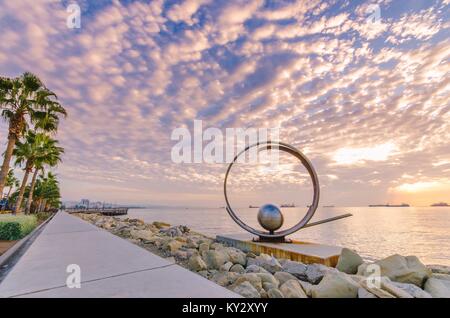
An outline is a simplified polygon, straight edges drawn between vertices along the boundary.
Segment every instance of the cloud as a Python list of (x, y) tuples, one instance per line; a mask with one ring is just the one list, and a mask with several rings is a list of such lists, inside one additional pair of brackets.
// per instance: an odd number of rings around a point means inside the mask
[[(65, 198), (76, 199), (81, 195), (83, 187), (75, 191), (75, 185), (91, 184), (84, 196), (96, 196), (95, 188), (99, 188), (98, 199), (107, 200), (119, 197), (130, 202), (170, 203), (170, 193), (179, 193), (179, 199), (198, 205), (199, 194), (221, 203), (221, 183), (225, 167), (221, 165), (177, 165), (170, 162), (171, 132), (176, 127), (192, 128), (193, 119), (203, 119), (206, 125), (224, 130), (229, 127), (281, 127), (280, 139), (305, 150), (319, 172), (328, 199), (343, 204), (355, 204), (386, 199), (392, 189), (403, 184), (402, 175), (413, 176), (407, 182), (434, 182), (448, 171), (448, 165), (435, 163), (448, 161), (450, 133), (449, 72), (450, 41), (443, 35), (448, 31), (449, 24), (444, 13), (449, 2), (430, 2), (418, 8), (389, 1), (379, 1), (382, 15), (378, 23), (367, 23), (365, 5), (319, 1), (230, 1), (214, 2), (205, 0), (105, 2), (82, 2), (82, 29), (68, 29), (66, 25), (67, 14), (63, 2), (35, 1), (32, 6), (25, 0), (0, 2), (0, 43), (8, 43), (0, 48), (0, 74), (14, 77), (26, 70), (37, 73), (51, 90), (55, 91), (69, 111), (69, 118), (62, 123), (58, 137), (66, 150), (64, 162), (58, 169)], [(240, 179), (245, 186), (240, 190), (252, 192), (262, 176), (250, 170)], [(293, 177), (275, 180), (287, 189), (301, 179), (294, 166), (287, 166)], [(273, 196), (290, 203), (290, 196), (274, 184)], [(370, 199), (366, 196), (345, 196), (360, 191), (377, 197)], [(1, 123), (0, 138), (5, 137), (6, 125)]]

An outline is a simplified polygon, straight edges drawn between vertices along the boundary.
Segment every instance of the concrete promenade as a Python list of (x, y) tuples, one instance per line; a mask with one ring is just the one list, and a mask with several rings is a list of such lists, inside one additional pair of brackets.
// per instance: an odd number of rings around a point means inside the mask
[[(40, 234), (6, 277), (0, 284), (0, 297), (153, 297), (157, 298), (168, 297), (188, 298), (217, 297), (226, 298), (240, 296), (202, 277), (145, 250), (129, 242), (65, 212), (58, 212), (56, 216), (48, 223)], [(68, 288), (65, 283), (70, 274), (66, 270), (71, 263), (79, 266), (81, 270), (81, 288)]]

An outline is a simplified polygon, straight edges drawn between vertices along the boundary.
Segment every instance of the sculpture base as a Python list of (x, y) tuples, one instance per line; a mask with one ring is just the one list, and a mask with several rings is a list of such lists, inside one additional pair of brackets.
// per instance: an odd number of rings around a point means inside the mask
[(284, 238), (286, 237), (275, 238), (271, 238), (263, 237), (259, 236), (261, 237), (251, 239), (253, 242), (266, 243), (292, 243), (292, 240), (288, 239)]
[(235, 247), (247, 252), (260, 253), (268, 254), (278, 258), (283, 258), (301, 262), (306, 264), (315, 263), (321, 264), (332, 267), (335, 267), (342, 249), (341, 247), (293, 240), (286, 240), (282, 242), (274, 242), (260, 241), (251, 237), (249, 234), (234, 234), (230, 235), (216, 236), (217, 241), (224, 244)]

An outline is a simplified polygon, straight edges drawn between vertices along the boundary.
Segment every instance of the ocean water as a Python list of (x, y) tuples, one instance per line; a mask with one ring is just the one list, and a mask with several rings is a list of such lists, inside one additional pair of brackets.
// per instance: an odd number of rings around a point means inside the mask
[[(346, 213), (353, 213), (352, 217), (300, 230), (290, 237), (304, 241), (334, 245), (351, 248), (355, 250), (366, 259), (371, 260), (377, 259), (397, 253), (403, 255), (417, 255), (424, 264), (433, 264), (450, 265), (450, 207), (405, 207), (401, 208), (387, 207), (332, 207), (318, 209), (313, 217), (312, 222)], [(229, 216), (224, 208), (158, 208), (156, 209), (130, 209), (128, 217), (139, 218), (147, 222), (162, 221), (175, 225), (186, 225), (197, 231), (210, 236), (244, 232)], [(308, 208), (282, 208), (285, 222), (282, 229), (290, 227), (303, 217)], [(236, 208), (239, 217), (252, 227), (259, 228), (256, 218), (258, 209)]]

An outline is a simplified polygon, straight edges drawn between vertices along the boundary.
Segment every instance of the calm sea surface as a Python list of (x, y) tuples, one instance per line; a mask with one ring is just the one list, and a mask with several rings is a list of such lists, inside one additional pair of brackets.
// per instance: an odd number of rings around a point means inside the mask
[[(311, 221), (315, 221), (345, 213), (353, 213), (351, 217), (301, 230), (294, 234), (291, 238), (313, 242), (348, 247), (356, 250), (366, 259), (372, 260), (398, 253), (404, 255), (417, 255), (425, 264), (435, 264), (450, 265), (450, 207), (410, 207), (406, 208), (366, 207), (333, 207), (331, 208), (319, 208)], [(183, 209), (171, 208), (160, 208), (156, 209), (130, 209), (129, 217), (142, 219), (146, 221), (164, 221), (174, 225), (186, 225), (199, 232), (212, 236), (219, 234), (226, 234), (244, 232), (239, 226), (235, 224), (224, 209), (194, 208)], [(284, 229), (293, 225), (306, 214), (306, 208), (284, 208), (283, 212), (285, 220)], [(258, 227), (256, 217), (258, 209), (236, 208), (240, 218), (253, 227)]]

